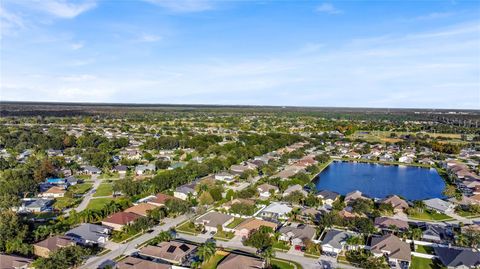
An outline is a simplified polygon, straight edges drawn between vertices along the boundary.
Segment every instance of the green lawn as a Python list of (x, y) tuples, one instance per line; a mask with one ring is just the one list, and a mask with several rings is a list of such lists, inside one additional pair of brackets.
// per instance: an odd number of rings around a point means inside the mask
[(246, 219), (238, 218), (234, 218), (234, 219), (231, 223), (226, 226), (228, 228), (232, 229), (234, 228), (244, 221)]
[(87, 209), (97, 210), (101, 210), (104, 206), (105, 205), (111, 201), (115, 199), (112, 198), (97, 198), (95, 199), (91, 199), (88, 205), (87, 204)]
[(72, 198), (68, 197), (59, 197), (61, 198), (56, 198), (54, 203), (53, 206), (55, 209), (60, 210), (73, 207), (77, 205), (81, 202), (81, 199)]
[(421, 258), (413, 256), (412, 257), (412, 262), (410, 268), (413, 269), (444, 269), (446, 268), (437, 261), (429, 259)]
[(438, 221), (451, 220), (452, 218), (444, 214), (438, 213), (433, 211), (425, 210), (422, 212), (416, 212), (413, 214), (411, 214), (407, 217), (414, 219), (432, 221)]
[(209, 259), (201, 268), (204, 269), (215, 269), (220, 261), (225, 257), (229, 254), (227, 254), (222, 252), (219, 252), (217, 251), (214, 256)]
[(415, 252), (423, 253), (428, 254), (432, 254), (432, 255), (434, 254), (434, 250), (433, 247), (429, 246), (416, 245), (416, 249)]
[(222, 231), (223, 232), (218, 232), (214, 235), (214, 239), (225, 241), (227, 241), (231, 239), (235, 236), (234, 232), (230, 232)]
[(107, 196), (112, 195), (113, 191), (113, 185), (108, 183), (103, 183), (101, 184), (100, 184), (95, 193), (93, 196), (96, 197), (103, 196)]
[(283, 241), (278, 241), (274, 243), (273, 244), (273, 248), (278, 249), (282, 251), (288, 251), (290, 249), (290, 245), (287, 242)]
[(77, 184), (70, 187), (68, 190), (69, 191), (75, 194), (84, 194), (89, 190), (90, 190), (93, 185), (94, 184), (88, 183), (80, 183), (82, 184)]
[(282, 260), (276, 259), (272, 259), (271, 264), (272, 269), (290, 269), (301, 268), (301, 266), (289, 261)]
[(195, 230), (195, 228), (190, 224), (194, 224), (190, 221), (187, 221), (183, 223), (176, 227), (176, 231), (182, 233), (182, 232), (185, 233), (195, 235), (199, 234), (199, 232)]

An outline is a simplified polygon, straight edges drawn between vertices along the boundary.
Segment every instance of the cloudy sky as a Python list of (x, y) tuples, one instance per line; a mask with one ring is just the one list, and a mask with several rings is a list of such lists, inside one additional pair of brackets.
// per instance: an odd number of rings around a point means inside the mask
[(464, 108), (480, 109), (480, 2), (476, 1), (306, 1), (267, 1), (121, 0), (81, 0), (77, 1), (51, 0), (1, 0), (0, 100), (145, 103), (223, 104), (380, 107)]

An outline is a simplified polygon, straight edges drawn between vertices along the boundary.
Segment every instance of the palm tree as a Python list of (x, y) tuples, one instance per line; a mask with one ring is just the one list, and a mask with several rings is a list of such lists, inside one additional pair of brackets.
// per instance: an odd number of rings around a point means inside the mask
[(261, 253), (262, 258), (266, 259), (265, 260), (265, 267), (269, 268), (271, 263), (271, 259), (275, 256), (275, 250), (271, 247), (273, 246), (268, 246), (268, 247), (264, 249)]
[(212, 241), (208, 241), (200, 246), (199, 248), (198, 246), (198, 255), (202, 260), (204, 262), (208, 261), (215, 253), (216, 249), (216, 244)]

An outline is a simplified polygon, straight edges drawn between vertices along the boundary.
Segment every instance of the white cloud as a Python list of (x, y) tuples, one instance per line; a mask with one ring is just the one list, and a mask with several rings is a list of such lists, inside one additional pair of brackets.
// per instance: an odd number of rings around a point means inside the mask
[(21, 17), (14, 13), (6, 10), (1, 4), (0, 7), (0, 35), (9, 34), (17, 28), (23, 28), (25, 27), (23, 19)]
[(422, 21), (427, 20), (432, 20), (445, 18), (450, 17), (454, 15), (454, 13), (450, 12), (434, 12), (428, 14), (416, 17), (412, 20)]
[(335, 15), (344, 13), (343, 12), (343, 11), (337, 8), (330, 3), (324, 3), (318, 6), (317, 6), (315, 10), (318, 12), (320, 12)]
[[(27, 4), (30, 8), (36, 9), (54, 16), (61, 18), (73, 18), (79, 15), (96, 7), (96, 1), (90, 0), (84, 1), (80, 3), (71, 3), (65, 0), (32, 0), (31, 3)], [(28, 1), (22, 1), (25, 2), (30, 2)]]
[(156, 42), (161, 40), (162, 38), (162, 37), (157, 35), (151, 34), (142, 33), (138, 40), (140, 42)]
[(211, 0), (144, 0), (157, 5), (167, 9), (173, 12), (184, 13), (196, 12), (200, 12), (210, 10), (214, 8)]
[(76, 50), (80, 49), (84, 47), (84, 42), (74, 42), (76, 43), (72, 43), (71, 42), (70, 47), (72, 50)]

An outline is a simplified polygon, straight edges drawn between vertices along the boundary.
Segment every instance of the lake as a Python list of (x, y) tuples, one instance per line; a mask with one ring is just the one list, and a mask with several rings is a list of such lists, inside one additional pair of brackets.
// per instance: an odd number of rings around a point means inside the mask
[(440, 176), (435, 169), (431, 169), (411, 166), (401, 166), (348, 162), (334, 161), (317, 176), (314, 181), (318, 190), (326, 189), (337, 192), (343, 195), (355, 190), (358, 190), (372, 198), (383, 198), (392, 194), (396, 194), (411, 200), (420, 200), (432, 198), (443, 198), (443, 192), (445, 185), (444, 181)]

